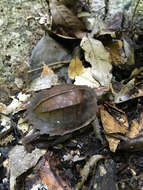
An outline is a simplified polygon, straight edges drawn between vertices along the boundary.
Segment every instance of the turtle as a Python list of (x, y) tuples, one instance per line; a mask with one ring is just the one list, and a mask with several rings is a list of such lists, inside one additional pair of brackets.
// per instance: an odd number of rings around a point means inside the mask
[(32, 130), (22, 139), (23, 144), (30, 153), (35, 147), (41, 148), (45, 148), (44, 146), (48, 147), (52, 144), (58, 143), (62, 138), (62, 142), (63, 141), (68, 138), (68, 135), (86, 126), (90, 123), (94, 124), (94, 128), (99, 139), (102, 141), (102, 138), (99, 131), (99, 125), (97, 116), (98, 110), (97, 101), (94, 89), (87, 86), (78, 85), (70, 84), (65, 84), (61, 85), (57, 85), (49, 89), (42, 90), (33, 96), (30, 100), (26, 109), (25, 116), (25, 120), (32, 126)]

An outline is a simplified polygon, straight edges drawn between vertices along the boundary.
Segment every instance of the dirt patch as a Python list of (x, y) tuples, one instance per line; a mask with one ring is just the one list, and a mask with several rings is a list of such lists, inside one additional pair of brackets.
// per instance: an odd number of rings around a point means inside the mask
[(43, 32), (36, 19), (37, 18), (38, 20), (40, 13), (41, 15), (43, 11), (43, 7), (39, 1), (18, 0), (14, 0), (10, 1), (10, 3), (6, 0), (2, 0), (0, 7), (0, 36), (1, 40), (0, 47), (1, 51), (0, 52), (0, 74), (1, 72), (0, 83), (1, 88), (0, 91), (0, 96), (3, 102), (7, 102), (8, 96), (12, 95), (24, 87), (27, 81), (26, 70), (28, 69), (31, 52), (37, 40), (40, 39), (43, 34)]

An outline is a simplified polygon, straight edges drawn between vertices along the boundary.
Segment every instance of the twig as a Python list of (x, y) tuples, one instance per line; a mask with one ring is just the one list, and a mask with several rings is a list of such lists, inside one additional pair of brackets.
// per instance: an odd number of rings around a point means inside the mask
[[(69, 63), (70, 61), (71, 60), (67, 60), (65, 61), (61, 61), (48, 64), (47, 66), (53, 69), (56, 69), (61, 67), (65, 64)], [(29, 70), (28, 73), (30, 73), (41, 70), (42, 68), (43, 70), (43, 66), (40, 67), (32, 70)]]

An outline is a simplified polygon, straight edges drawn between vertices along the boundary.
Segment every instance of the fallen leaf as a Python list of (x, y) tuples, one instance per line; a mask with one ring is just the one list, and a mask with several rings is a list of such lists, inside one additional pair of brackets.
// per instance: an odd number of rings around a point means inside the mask
[(109, 113), (113, 116), (120, 125), (127, 130), (128, 130), (129, 126), (127, 117), (125, 113), (125, 112), (113, 105), (109, 103), (105, 103), (104, 105)]
[(106, 46), (107, 51), (109, 52), (112, 60), (112, 63), (117, 66), (117, 65), (122, 64), (124, 64), (125, 63), (123, 57), (122, 58), (123, 49), (123, 45), (121, 40), (117, 40), (115, 41), (110, 41)]
[(141, 127), (139, 123), (135, 120), (133, 120), (131, 126), (130, 130), (127, 134), (128, 137), (131, 138), (135, 138), (139, 133), (141, 129)]
[(85, 33), (85, 27), (81, 21), (79, 20), (77, 16), (73, 14), (73, 13), (70, 9), (60, 2), (59, 2), (56, 0), (50, 0), (50, 10), (52, 15), (53, 23), (53, 28), (55, 25), (56, 30), (57, 30), (61, 33), (65, 35), (67, 34), (68, 35), (73, 37), (82, 38)]
[(98, 88), (100, 85), (98, 81), (96, 81), (92, 75), (91, 68), (85, 68), (82, 74), (78, 76), (75, 77), (75, 81), (74, 84), (77, 85), (86, 85), (92, 88)]
[(127, 129), (120, 124), (119, 123), (116, 119), (103, 108), (100, 110), (101, 115), (101, 119), (103, 124), (104, 129), (106, 133), (120, 133), (125, 134), (127, 131)]
[(143, 131), (143, 112), (141, 112), (139, 118), (140, 119), (134, 120), (132, 121), (130, 129), (128, 133), (127, 134), (128, 137), (131, 138), (136, 138), (137, 136), (141, 136), (143, 132), (142, 129)]
[(21, 92), (17, 95), (17, 97), (19, 101), (25, 103), (23, 102), (27, 102), (27, 101), (31, 95), (29, 94), (25, 94)]
[[(10, 97), (13, 99), (11, 103), (7, 106), (5, 104), (1, 103), (0, 104), (0, 112), (1, 112), (8, 115), (8, 114), (13, 113), (13, 114), (23, 109), (22, 107), (25, 102), (27, 102), (30, 96), (30, 94), (25, 94), (21, 92), (16, 96), (18, 97)], [(0, 116), (1, 118), (1, 114)]]
[(99, 82), (94, 79), (96, 78), (94, 78), (90, 67), (88, 68), (84, 68), (84, 67), (81, 61), (78, 57), (74, 57), (70, 63), (68, 70), (68, 74), (71, 79), (75, 79), (75, 80), (74, 84), (77, 85), (86, 85), (92, 88), (98, 88), (100, 86)]
[(47, 185), (47, 187), (51, 190), (71, 190), (71, 188), (69, 186), (62, 178), (59, 174), (58, 171), (58, 169), (53, 168), (50, 166), (50, 162), (47, 160), (46, 160), (43, 167), (40, 171), (39, 174), (40, 172), (40, 177), (43, 183)]
[(132, 72), (130, 76), (130, 79), (137, 77), (143, 70), (143, 67), (139, 67), (141, 68), (135, 68)]
[(56, 74), (49, 74), (45, 75), (41, 77), (39, 77), (32, 81), (32, 82), (29, 89), (28, 88), (29, 93), (31, 91), (38, 91), (43, 89), (50, 88), (53, 84), (53, 86), (58, 84), (58, 78)]
[(90, 63), (92, 67), (91, 72), (92, 70), (92, 76), (103, 86), (107, 86), (110, 84), (112, 76), (111, 71), (112, 67), (109, 53), (107, 51), (104, 47), (102, 43), (98, 40), (93, 39), (95, 38), (87, 37), (83, 37), (83, 38), (80, 45), (81, 47), (85, 52), (85, 59)]
[(50, 190), (63, 190), (63, 189), (56, 178), (52, 171), (48, 162), (47, 160), (45, 163), (45, 165), (42, 171), (40, 171), (40, 176), (43, 183), (45, 183)]
[(23, 146), (16, 145), (9, 153), (9, 159), (10, 177), (10, 188), (11, 190), (15, 190), (16, 182), (17, 184), (16, 179), (21, 175), (26, 172), (31, 168), (35, 166), (38, 161), (39, 161), (40, 157), (44, 155), (46, 151), (44, 150), (36, 149), (31, 153), (27, 153), (27, 152)]
[(131, 99), (131, 94), (129, 93), (134, 87), (134, 83), (135, 79), (133, 79), (130, 81), (125, 85), (124, 85), (118, 93), (114, 94), (114, 102), (116, 103), (120, 103), (128, 100)]
[(42, 77), (48, 74), (54, 75), (52, 74), (54, 74), (53, 70), (48, 67), (49, 66), (44, 63), (43, 64), (43, 70), (41, 74), (41, 78)]
[[(106, 111), (104, 107), (102, 106), (100, 109), (101, 119), (105, 133), (109, 134), (112, 133), (117, 133), (126, 134), (127, 132), (128, 123), (124, 123), (128, 121), (125, 120), (124, 122), (124, 119), (121, 119), (121, 121), (119, 124), (119, 120), (118, 120)], [(108, 137), (106, 136), (107, 139), (109, 143), (110, 150), (113, 152), (115, 152), (118, 145), (120, 141), (120, 140), (117, 139), (112, 137)]]
[(114, 94), (114, 98), (113, 102), (115, 103), (119, 103), (127, 101), (138, 97), (142, 97), (143, 95), (143, 91), (141, 86), (138, 87), (134, 78), (130, 80), (127, 84), (123, 85), (121, 89), (118, 93), (114, 92), (114, 90), (111, 84), (110, 87), (112, 88), (110, 88), (113, 94)]
[[(91, 30), (91, 32), (90, 36), (93, 37), (97, 36), (96, 37), (102, 36), (109, 35), (113, 38), (116, 38), (116, 33), (113, 31), (109, 29), (108, 28), (107, 24), (105, 22), (102, 18), (96, 17), (87, 17), (86, 20), (86, 27), (90, 32)], [(97, 4), (96, 5), (97, 7)], [(101, 11), (100, 12), (101, 14)]]
[[(72, 57), (68, 50), (55, 40), (47, 34), (46, 34), (38, 41), (36, 45), (32, 51), (30, 66), (30, 70), (35, 70), (35, 69), (43, 67), (42, 63), (44, 62), (44, 63), (48, 64), (65, 61), (65, 57), (67, 61), (72, 59)], [(40, 76), (40, 72), (32, 72), (30, 75), (30, 79), (33, 80)]]
[(68, 74), (71, 79), (75, 79), (75, 77), (80, 75), (84, 72), (84, 68), (82, 63), (80, 59), (77, 57), (76, 57), (72, 59), (69, 65), (68, 72)]

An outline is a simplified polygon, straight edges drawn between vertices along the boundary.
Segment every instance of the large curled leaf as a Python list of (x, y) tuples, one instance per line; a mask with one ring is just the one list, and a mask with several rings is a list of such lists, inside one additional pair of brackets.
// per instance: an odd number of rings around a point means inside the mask
[(111, 80), (112, 76), (111, 71), (112, 67), (109, 53), (106, 50), (103, 45), (99, 40), (95, 40), (94, 38), (88, 37), (83, 37), (82, 41), (81, 42), (81, 46), (84, 51), (85, 51), (85, 59), (91, 64), (92, 68), (92, 74), (97, 81), (103, 86), (108, 86)]

